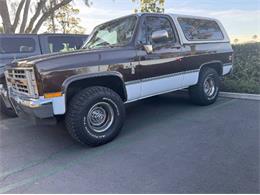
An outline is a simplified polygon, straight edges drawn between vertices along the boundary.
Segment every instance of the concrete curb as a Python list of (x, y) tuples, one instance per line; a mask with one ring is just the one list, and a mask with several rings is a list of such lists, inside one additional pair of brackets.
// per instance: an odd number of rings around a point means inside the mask
[(220, 92), (219, 95), (220, 97), (233, 98), (240, 99), (255, 100), (260, 101), (260, 94), (255, 94), (239, 93), (224, 92)]

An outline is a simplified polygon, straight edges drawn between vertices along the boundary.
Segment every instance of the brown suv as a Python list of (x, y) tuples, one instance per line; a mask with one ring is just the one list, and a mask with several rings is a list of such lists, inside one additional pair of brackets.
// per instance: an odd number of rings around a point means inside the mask
[(42, 119), (53, 118), (64, 115), (66, 126), (70, 134), (80, 143), (95, 146), (109, 142), (118, 135), (124, 122), (125, 113), (124, 104), (148, 97), (166, 93), (180, 89), (189, 88), (190, 95), (193, 102), (202, 105), (208, 105), (214, 103), (218, 97), (220, 77), (229, 73), (232, 69), (232, 59), (233, 51), (227, 34), (219, 21), (211, 18), (165, 14), (148, 14), (136, 14), (120, 18), (100, 25), (95, 28), (86, 43), (80, 51), (60, 54), (54, 54), (28, 58), (24, 60), (9, 64), (5, 73), (11, 102), (19, 116), (31, 116)]

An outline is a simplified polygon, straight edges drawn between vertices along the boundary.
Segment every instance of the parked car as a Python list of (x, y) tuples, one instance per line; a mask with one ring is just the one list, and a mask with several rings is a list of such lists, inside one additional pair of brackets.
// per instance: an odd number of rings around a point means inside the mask
[(4, 73), (5, 65), (13, 60), (25, 58), (30, 56), (34, 56), (38, 55), (51, 53), (56, 52), (65, 52), (80, 49), (83, 44), (87, 39), (87, 35), (65, 34), (38, 34), (40, 35), (34, 34), (0, 34), (0, 85), (2, 85), (2, 92), (0, 98), (0, 103), (1, 111), (14, 117), (15, 113), (7, 97), (6, 86), (5, 82)]
[(94, 146), (104, 144), (114, 139), (119, 133), (124, 122), (125, 114), (124, 104), (145, 98), (181, 89), (188, 88), (192, 102), (201, 105), (208, 105), (214, 103), (218, 96), (220, 78), (232, 71), (232, 64), (233, 52), (228, 35), (219, 21), (211, 18), (178, 15), (172, 14), (155, 14), (141, 13), (119, 18), (100, 25), (95, 28), (85, 44), (83, 50), (61, 54), (32, 57), (24, 60), (9, 64), (5, 73), (11, 102), (19, 116), (30, 116), (34, 118), (48, 119), (64, 115), (66, 127), (73, 138), (83, 144)]

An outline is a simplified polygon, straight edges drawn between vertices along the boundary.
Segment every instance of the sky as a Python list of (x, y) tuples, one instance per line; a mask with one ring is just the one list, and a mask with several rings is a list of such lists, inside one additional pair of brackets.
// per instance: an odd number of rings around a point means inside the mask
[[(251, 40), (253, 35), (258, 35), (258, 40), (260, 40), (260, 0), (165, 0), (165, 13), (172, 13), (192, 15), (203, 16), (207, 16), (216, 18), (220, 20), (226, 29), (232, 41), (236, 38), (239, 39), (239, 42), (246, 42)], [(79, 16), (81, 20), (81, 25), (86, 29), (86, 33), (90, 33), (95, 26), (106, 21), (122, 16), (133, 13), (133, 9), (138, 8), (138, 3), (132, 3), (132, 0), (90, 0), (92, 3), (91, 7), (85, 6), (82, 0), (74, 0), (73, 5), (81, 10)]]

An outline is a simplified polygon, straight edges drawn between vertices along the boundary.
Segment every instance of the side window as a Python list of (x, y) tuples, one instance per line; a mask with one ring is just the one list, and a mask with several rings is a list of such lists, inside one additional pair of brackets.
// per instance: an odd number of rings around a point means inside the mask
[[(176, 38), (171, 24), (169, 20), (165, 17), (147, 16), (145, 22), (143, 29), (142, 43), (145, 40), (147, 44), (158, 45), (176, 42)], [(167, 31), (169, 36), (168, 39), (160, 40), (160, 42), (154, 42), (152, 39), (152, 33), (156, 31), (160, 31), (161, 30), (165, 30)]]
[(179, 22), (182, 29), (187, 40), (193, 41), (206, 40), (223, 40), (224, 38), (220, 28), (216, 22), (212, 20), (201, 19), (183, 18), (178, 18), (178, 22)]
[(80, 49), (84, 42), (84, 40), (83, 38), (79, 36), (80, 37), (74, 36), (49, 36), (48, 39), (48, 45), (49, 51), (50, 53), (57, 52), (65, 52), (72, 51)]
[(35, 40), (32, 38), (26, 38), (4, 37), (0, 37), (0, 52), (1, 54), (24, 53), (33, 53), (35, 50)]

